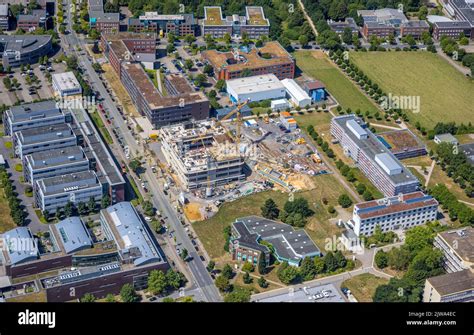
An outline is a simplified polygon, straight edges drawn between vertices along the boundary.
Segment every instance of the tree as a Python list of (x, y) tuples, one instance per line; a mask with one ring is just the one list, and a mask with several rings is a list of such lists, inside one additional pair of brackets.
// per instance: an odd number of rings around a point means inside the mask
[(187, 281), (186, 277), (180, 272), (178, 271), (174, 271), (170, 268), (166, 273), (166, 279), (167, 287), (175, 290), (183, 286), (184, 286)]
[(163, 271), (157, 270), (152, 270), (148, 278), (148, 290), (154, 295), (160, 294), (166, 291), (167, 286), (167, 282), (166, 277)]
[(337, 250), (334, 254), (334, 256), (336, 260), (337, 266), (339, 268), (345, 268), (347, 264), (347, 260), (346, 259), (340, 250)]
[(215, 85), (215, 89), (219, 91), (220, 92), (226, 87), (226, 83), (225, 80), (221, 79), (217, 81)]
[(300, 274), (304, 281), (315, 279), (314, 278), (316, 274), (316, 271), (314, 263), (312, 259), (308, 257), (305, 257), (302, 262), (300, 268)]
[(232, 268), (229, 264), (226, 264), (223, 269), (221, 273), (221, 275), (228, 279), (230, 279), (234, 276)]
[(280, 268), (278, 272), (278, 277), (282, 283), (289, 285), (290, 284), (297, 282), (299, 279), (299, 274), (298, 269), (292, 266), (291, 266), (287, 264), (289, 263), (285, 262), (280, 266), (284, 269)]
[(94, 54), (99, 54), (100, 52), (99, 46), (98, 42), (95, 42), (93, 45), (92, 49), (91, 49)]
[(64, 213), (66, 217), (71, 217), (73, 215), (75, 208), (74, 209), (74, 204), (70, 201), (68, 201), (65, 206), (64, 209)]
[(267, 266), (265, 258), (265, 254), (262, 252), (261, 252), (258, 259), (258, 272), (263, 275), (264, 274), (266, 273), (266, 266)]
[(247, 272), (252, 272), (254, 271), (254, 267), (252, 263), (248, 262), (247, 263), (246, 261), (242, 267), (242, 271)]
[[(213, 69), (212, 65), (208, 64), (207, 64), (203, 67), (203, 71), (206, 75), (210, 76), (212, 75), (214, 70)], [(215, 88), (218, 89), (217, 87)], [(217, 84), (215, 85), (217, 86)]]
[(111, 201), (109, 195), (105, 195), (101, 200), (101, 208), (104, 209), (110, 206), (111, 205)]
[(184, 41), (190, 45), (195, 42), (196, 39), (194, 35), (190, 34), (189, 34), (184, 37)]
[(187, 259), (189, 254), (188, 255), (188, 250), (185, 248), (184, 247), (181, 251), (180, 256), (185, 262), (186, 260)]
[(345, 27), (347, 28), (344, 28), (341, 38), (344, 43), (347, 44), (352, 44), (353, 38), (352, 33), (352, 29), (349, 27)]
[(185, 63), (184, 65), (187, 70), (191, 70), (194, 64), (192, 60), (191, 59), (187, 59), (186, 58)]
[(302, 47), (306, 47), (308, 44), (309, 40), (307, 36), (303, 34), (298, 37), (298, 42), (300, 43)]
[(96, 202), (94, 198), (92, 197), (91, 196), (87, 205), (87, 207), (90, 212), (95, 212), (96, 206)]
[(327, 272), (331, 272), (335, 271), (338, 267), (338, 262), (336, 258), (333, 253), (334, 252), (329, 251), (324, 257), (325, 268)]
[(138, 296), (135, 290), (131, 284), (125, 284), (122, 288), (120, 292), (121, 300), (124, 302), (129, 303), (138, 302), (140, 299), (139, 294)]
[(105, 301), (108, 303), (112, 303), (116, 302), (115, 296), (114, 295), (109, 293), (109, 294), (106, 295)]
[(228, 278), (222, 274), (216, 277), (215, 283), (216, 287), (222, 292), (226, 292), (230, 290), (231, 286)]
[(55, 213), (55, 215), (56, 219), (60, 220), (62, 214), (61, 209), (62, 208), (57, 207)]
[(137, 159), (133, 159), (129, 164), (130, 169), (132, 169), (136, 174), (138, 170), (139, 171), (142, 165), (141, 161)]
[(150, 201), (146, 200), (147, 201), (143, 201), (142, 205), (142, 209), (143, 209), (145, 215), (150, 216), (154, 216), (155, 214), (155, 210), (152, 203)]
[(94, 295), (90, 293), (86, 293), (80, 300), (80, 302), (84, 303), (88, 303), (95, 302), (96, 300), (95, 296)]
[(352, 205), (352, 201), (348, 195), (347, 194), (343, 194), (339, 196), (338, 200), (339, 206), (340, 204), (343, 208), (347, 208), (351, 206)]
[(238, 287), (235, 289), (230, 293), (225, 296), (224, 299), (225, 302), (249, 302), (250, 300), (251, 294), (250, 290), (240, 287)]
[(225, 33), (223, 38), (224, 42), (228, 45), (231, 44), (232, 40), (230, 35), (229, 33)]
[(284, 211), (291, 214), (296, 213), (300, 214), (305, 218), (310, 216), (314, 214), (314, 212), (309, 208), (309, 204), (307, 200), (304, 198), (300, 197), (295, 199), (293, 200), (295, 201), (287, 201), (284, 206)]
[(100, 64), (98, 63), (94, 63), (93, 62), (92, 67), (97, 73), (101, 73), (102, 72), (102, 68)]
[(207, 83), (207, 76), (205, 74), (201, 73), (197, 75), (194, 80), (195, 85), (199, 87), (204, 86), (205, 83)]
[(367, 189), (363, 192), (362, 196), (365, 201), (368, 201), (373, 200), (373, 196), (371, 192)]
[(280, 211), (277, 206), (273, 199), (270, 198), (266, 200), (264, 204), (261, 208), (261, 212), (262, 216), (268, 219), (272, 220), (278, 218)]
[(208, 271), (209, 272), (213, 271), (215, 267), (215, 262), (212, 260), (210, 260), (206, 268)]
[(432, 245), (435, 233), (427, 226), (416, 226), (406, 232), (405, 245), (407, 249), (411, 252), (417, 252), (423, 249)]
[(246, 284), (250, 284), (254, 281), (253, 280), (248, 272), (245, 272), (243, 276), (243, 282)]
[(325, 261), (323, 257), (315, 257), (313, 261), (314, 265), (314, 270), (316, 274), (319, 274), (324, 273), (325, 269)]
[(85, 203), (83, 202), (79, 202), (77, 206), (77, 208), (79, 215), (85, 215), (87, 212), (87, 207)]
[(258, 280), (257, 282), (259, 286), (263, 288), (267, 288), (268, 287), (268, 283), (267, 282), (263, 276), (261, 276)]
[(405, 270), (408, 266), (410, 259), (410, 252), (405, 248), (395, 248), (391, 250), (391, 251), (388, 255), (388, 265), (394, 269), (397, 270)]
[(356, 187), (356, 192), (357, 190), (358, 194), (362, 195), (365, 192), (366, 188), (365, 184), (361, 183), (358, 183)]

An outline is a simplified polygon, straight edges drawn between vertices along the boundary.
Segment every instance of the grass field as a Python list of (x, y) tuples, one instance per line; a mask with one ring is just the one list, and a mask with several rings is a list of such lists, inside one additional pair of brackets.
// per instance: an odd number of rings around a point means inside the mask
[[(272, 198), (282, 210), (284, 204), (288, 199), (288, 194), (276, 191), (267, 191), (244, 197), (233, 202), (223, 204), (218, 213), (213, 217), (207, 220), (192, 223), (193, 227), (207, 251), (210, 257), (215, 259), (224, 256), (225, 252), (223, 248), (225, 243), (223, 231), (224, 227), (228, 226), (237, 218), (249, 215), (261, 215), (261, 209), (266, 199)], [(327, 210), (328, 206), (336, 206), (339, 195), (345, 193), (343, 188), (332, 175), (322, 175), (314, 177), (315, 188), (311, 190), (296, 193), (295, 197), (301, 196), (307, 199), (311, 208), (316, 212), (309, 220), (305, 228), (309, 235), (322, 250), (325, 245), (325, 239), (339, 235), (341, 231), (336, 225), (329, 222), (329, 219), (337, 214), (329, 214)], [(324, 205), (322, 201), (323, 198), (327, 198), (328, 204)]]
[(374, 294), (377, 287), (384, 284), (388, 284), (388, 280), (383, 278), (377, 277), (371, 274), (365, 273), (354, 277), (343, 282), (341, 286), (349, 288), (356, 299), (360, 302), (372, 302), (372, 298)]
[(113, 144), (113, 140), (109, 132), (105, 126), (97, 110), (92, 113), (90, 113), (91, 118), (103, 137), (106, 141), (109, 144)]
[(343, 108), (350, 108), (354, 111), (359, 109), (363, 112), (368, 111), (374, 113), (378, 110), (376, 106), (330, 61), (325, 54), (319, 51), (300, 51), (294, 53), (297, 65), (303, 72), (315, 79), (321, 80), (326, 86), (330, 94), (333, 95)]
[(10, 210), (7, 199), (5, 197), (3, 189), (0, 189), (0, 234), (12, 229), (16, 227), (15, 222), (14, 224), (13, 220), (10, 215)]
[(454, 121), (460, 123), (474, 122), (474, 115), (472, 111), (474, 104), (474, 81), (464, 76), (447, 62), (436, 54), (425, 52), (352, 52), (350, 56), (352, 61), (363, 70), (366, 75), (375, 82), (388, 94), (420, 97), (420, 113), (409, 113), (410, 120), (413, 125), (417, 120), (425, 127), (431, 128), (438, 122), (445, 122)]

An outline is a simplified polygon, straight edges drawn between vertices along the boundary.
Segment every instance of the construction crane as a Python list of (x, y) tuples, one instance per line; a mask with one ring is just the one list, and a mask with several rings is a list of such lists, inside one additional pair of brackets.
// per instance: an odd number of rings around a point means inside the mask
[[(240, 144), (241, 130), (242, 119), (240, 111), (249, 101), (250, 100), (247, 100), (243, 102), (238, 104), (237, 107), (220, 120), (215, 120), (216, 124), (221, 126), (226, 129), (227, 129), (228, 133), (229, 136), (233, 139), (236, 144), (237, 152), (238, 153), (240, 152), (239, 148)], [(227, 127), (222, 124), (222, 122), (228, 120), (233, 116), (236, 115), (236, 132), (235, 137), (232, 133)]]

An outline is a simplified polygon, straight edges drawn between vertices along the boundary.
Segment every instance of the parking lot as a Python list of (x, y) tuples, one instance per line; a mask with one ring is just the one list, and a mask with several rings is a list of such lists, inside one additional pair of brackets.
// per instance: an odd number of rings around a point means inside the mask
[[(12, 69), (11, 74), (0, 77), (0, 101), (9, 106), (18, 103), (28, 103), (37, 100), (49, 99), (53, 97), (53, 91), (52, 86), (46, 78), (46, 73), (64, 72), (66, 69), (66, 65), (62, 63), (51, 63), (45, 67), (41, 67), (37, 64), (33, 65), (29, 71), (25, 68), (23, 74), (19, 68)], [(9, 78), (11, 82), (18, 81), (18, 88), (6, 89), (4, 82), (5, 78)]]
[(346, 301), (340, 291), (332, 284), (326, 284), (321, 286), (309, 287), (305, 287), (297, 288), (289, 287), (287, 292), (269, 296), (262, 298), (258, 300), (253, 300), (256, 302), (295, 302), (299, 303), (306, 302), (344, 302)]

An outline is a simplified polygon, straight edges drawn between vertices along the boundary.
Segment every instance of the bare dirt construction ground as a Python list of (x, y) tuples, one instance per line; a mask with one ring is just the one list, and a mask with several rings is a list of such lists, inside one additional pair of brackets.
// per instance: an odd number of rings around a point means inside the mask
[(313, 180), (310, 176), (303, 174), (293, 174), (295, 175), (290, 175), (288, 178), (288, 183), (290, 184), (298, 190), (310, 190), (315, 188), (315, 185)]
[(116, 95), (124, 109), (124, 111), (126, 114), (138, 117), (140, 115), (133, 104), (129, 95), (123, 86), (121, 82), (116, 74), (112, 68), (110, 64), (103, 64), (102, 67), (104, 71), (104, 75), (107, 81), (111, 86)]
[(192, 222), (199, 221), (203, 219), (200, 208), (200, 204), (196, 203), (187, 203), (184, 208), (184, 212), (187, 218)]

